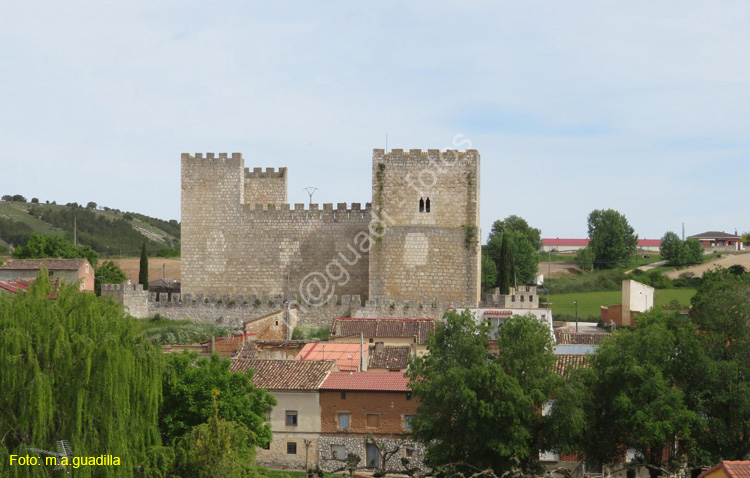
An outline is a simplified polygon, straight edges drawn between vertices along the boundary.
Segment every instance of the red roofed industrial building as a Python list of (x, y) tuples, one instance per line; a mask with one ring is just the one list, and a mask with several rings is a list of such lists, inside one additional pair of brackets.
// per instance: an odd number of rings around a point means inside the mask
[[(543, 244), (542, 249), (543, 252), (575, 252), (586, 247), (589, 243), (589, 239), (577, 239), (543, 238), (542, 241)], [(639, 239), (637, 245), (637, 249), (641, 251), (658, 253), (660, 248), (661, 240), (659, 239)]]

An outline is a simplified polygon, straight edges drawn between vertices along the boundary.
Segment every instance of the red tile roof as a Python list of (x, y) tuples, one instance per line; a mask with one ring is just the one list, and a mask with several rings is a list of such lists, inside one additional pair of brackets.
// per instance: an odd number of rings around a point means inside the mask
[(10, 259), (1, 266), (0, 269), (5, 270), (38, 270), (43, 266), (48, 270), (54, 271), (59, 270), (73, 270), (77, 271), (87, 260), (83, 258), (76, 258), (72, 259)]
[(328, 390), (343, 391), (369, 391), (392, 392), (407, 392), (411, 390), (407, 387), (409, 380), (400, 372), (332, 372), (325, 381), (321, 387), (322, 391)]
[(235, 359), (233, 359), (229, 367), (231, 372), (243, 372), (249, 369), (254, 369), (252, 381), (256, 387), (272, 390), (318, 390), (328, 375), (337, 368), (334, 361), (292, 360)]
[(556, 355), (555, 371), (565, 379), (569, 378), (571, 371), (575, 369), (587, 367), (588, 363), (588, 355), (570, 354), (564, 355)]
[(350, 343), (327, 343), (315, 342), (306, 344), (303, 349), (299, 352), (295, 358), (297, 360), (336, 360), (339, 370), (344, 371), (356, 371), (360, 365), (360, 344)]
[(331, 329), (330, 336), (333, 339), (347, 337), (359, 337), (361, 332), (365, 338), (409, 338), (416, 337), (418, 345), (424, 344), (427, 338), (428, 333), (435, 330), (435, 319), (400, 319), (344, 318), (334, 318)]
[(593, 345), (600, 344), (602, 340), (611, 336), (611, 333), (601, 333), (597, 334), (587, 333), (579, 333), (555, 330), (555, 337), (558, 345)]
[(722, 468), (728, 478), (750, 478), (750, 461), (731, 461), (725, 460), (700, 474), (698, 478), (702, 478), (711, 473), (721, 468)]
[(407, 368), (409, 360), (411, 356), (411, 346), (383, 346), (379, 351), (376, 344), (371, 344), (369, 350), (369, 360), (368, 369), (378, 369), (401, 370)]
[(24, 291), (28, 290), (28, 285), (20, 282), (8, 282), (0, 281), (0, 288), (11, 293), (17, 293), (20, 289), (20, 291)]

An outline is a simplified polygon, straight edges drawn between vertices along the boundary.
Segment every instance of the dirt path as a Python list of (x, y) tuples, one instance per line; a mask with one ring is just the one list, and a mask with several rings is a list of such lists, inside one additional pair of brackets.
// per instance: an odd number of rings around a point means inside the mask
[[(163, 268), (165, 268), (166, 278), (178, 280), (181, 280), (181, 260), (178, 258), (168, 258), (149, 257), (149, 281), (163, 278)], [(113, 259), (112, 261), (124, 271), (128, 279), (134, 284), (138, 283), (138, 278), (140, 267), (140, 258), (127, 258), (123, 259)]]
[(545, 278), (557, 278), (569, 275), (577, 275), (581, 273), (575, 263), (576, 262), (539, 262), (538, 273), (543, 274)]
[(703, 264), (667, 272), (666, 275), (672, 279), (677, 278), (681, 273), (690, 272), (700, 277), (707, 271), (720, 266), (727, 268), (733, 265), (741, 265), (750, 271), (750, 253), (746, 253), (739, 254), (732, 254), (722, 255), (722, 257), (713, 261)]

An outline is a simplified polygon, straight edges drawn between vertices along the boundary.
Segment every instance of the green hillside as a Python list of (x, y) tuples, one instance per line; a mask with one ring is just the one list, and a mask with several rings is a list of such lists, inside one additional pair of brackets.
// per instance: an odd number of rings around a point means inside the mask
[(103, 257), (124, 256), (136, 256), (140, 254), (141, 243), (146, 242), (149, 255), (177, 255), (180, 248), (180, 225), (176, 220), (166, 221), (136, 213), (124, 212), (106, 207), (98, 208), (91, 204), (88, 208), (74, 203), (63, 205), (4, 200), (0, 202), (0, 254), (7, 253), (9, 246), (25, 245), (32, 233), (61, 236), (72, 241), (75, 221), (78, 245), (88, 245)]

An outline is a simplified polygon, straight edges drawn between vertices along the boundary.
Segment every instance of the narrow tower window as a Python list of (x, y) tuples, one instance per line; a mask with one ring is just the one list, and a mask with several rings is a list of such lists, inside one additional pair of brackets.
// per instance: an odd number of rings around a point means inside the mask
[(425, 203), (423, 198), (420, 198), (419, 205), (419, 212), (424, 212), (425, 204)]
[(426, 212), (429, 213), (430, 211), (430, 199), (428, 198), (427, 197), (425, 205), (426, 207)]

